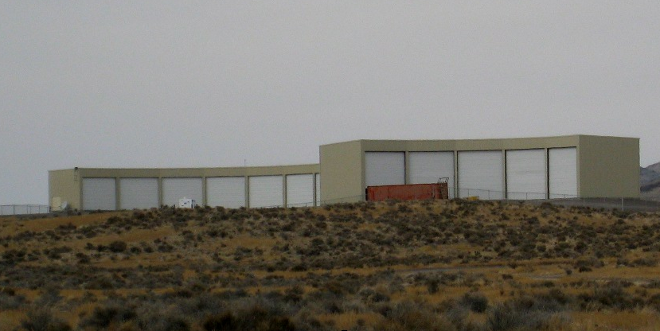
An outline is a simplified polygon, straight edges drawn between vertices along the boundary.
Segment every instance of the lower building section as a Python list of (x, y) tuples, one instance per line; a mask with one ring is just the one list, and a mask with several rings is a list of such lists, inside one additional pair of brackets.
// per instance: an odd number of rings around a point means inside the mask
[(236, 208), (247, 207), (251, 208), (278, 207), (317, 206), (321, 204), (320, 189), (320, 177), (318, 165), (230, 168), (166, 169), (95, 169), (83, 168), (49, 171), (51, 208), (59, 211), (64, 205), (74, 209), (91, 210), (117, 210), (148, 209), (164, 205), (176, 206), (182, 198), (193, 199), (198, 206)]

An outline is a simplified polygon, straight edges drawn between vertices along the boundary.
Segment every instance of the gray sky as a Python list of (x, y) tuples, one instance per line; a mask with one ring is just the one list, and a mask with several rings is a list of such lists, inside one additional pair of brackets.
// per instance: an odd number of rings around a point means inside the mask
[(317, 1), (0, 1), (0, 203), (48, 203), (47, 170), (78, 167), (206, 167), (256, 165), (317, 163), (320, 144), (357, 139), (430, 139), (491, 138), (585, 134), (640, 137), (642, 166), (660, 161), (660, 113), (660, 1), (559, 1)]

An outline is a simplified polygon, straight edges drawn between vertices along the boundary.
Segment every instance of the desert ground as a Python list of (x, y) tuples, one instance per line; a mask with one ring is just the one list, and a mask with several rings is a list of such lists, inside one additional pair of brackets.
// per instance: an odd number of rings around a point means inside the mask
[(447, 201), (396, 202), (341, 204), (310, 208), (240, 209), (209, 208), (183, 209), (167, 208), (104, 213), (66, 213), (37, 217), (0, 217), (0, 330), (449, 330), (660, 330), (660, 214), (515, 202), (468, 201), (456, 199)]

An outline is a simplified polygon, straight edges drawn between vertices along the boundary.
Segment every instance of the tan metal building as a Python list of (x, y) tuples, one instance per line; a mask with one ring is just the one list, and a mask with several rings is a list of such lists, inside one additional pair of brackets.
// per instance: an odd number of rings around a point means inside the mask
[(547, 199), (581, 197), (616, 197), (639, 198), (639, 139), (583, 135), (553, 137), (470, 140), (358, 140), (320, 146), (320, 164), (262, 167), (161, 169), (100, 169), (80, 168), (49, 171), (49, 195), (51, 206), (56, 210), (65, 203), (72, 208), (88, 210), (142, 209), (175, 204), (183, 197), (191, 198), (203, 206), (247, 207), (310, 206), (342, 202), (364, 201), (366, 187), (376, 185), (433, 183), (443, 176), (448, 180), (452, 197), (477, 196), (482, 199)]
[(321, 195), (324, 203), (363, 201), (366, 186), (405, 184), (432, 183), (443, 177), (448, 179), (451, 197), (477, 196), (482, 199), (534, 199), (588, 197), (618, 197), (639, 198), (639, 139), (584, 135), (552, 137), (470, 140), (359, 140), (320, 146), (320, 170), (322, 178)]
[(167, 205), (177, 205), (180, 198), (191, 198), (198, 204), (204, 206), (221, 206), (233, 208), (248, 207), (314, 206), (320, 204), (319, 185), (319, 164), (302, 165), (261, 167), (152, 169), (115, 169), (79, 168), (49, 171), (49, 196), (51, 207), (54, 211), (67, 204), (71, 209), (97, 210), (145, 209)]

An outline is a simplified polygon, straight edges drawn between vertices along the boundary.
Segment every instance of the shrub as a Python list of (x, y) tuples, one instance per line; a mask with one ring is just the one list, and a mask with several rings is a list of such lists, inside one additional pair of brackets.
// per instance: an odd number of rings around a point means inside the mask
[(108, 247), (109, 247), (110, 251), (116, 253), (120, 253), (126, 251), (127, 247), (127, 245), (125, 242), (121, 241), (114, 241), (110, 243)]
[(90, 326), (98, 328), (107, 328), (113, 322), (125, 322), (134, 319), (138, 316), (132, 308), (118, 305), (111, 305), (106, 307), (96, 307), (92, 313), (91, 316), (81, 322), (82, 326)]
[(64, 321), (57, 318), (53, 317), (51, 312), (46, 309), (39, 309), (35, 310), (31, 310), (27, 312), (26, 317), (27, 319), (21, 321), (21, 327), (27, 330), (32, 331), (68, 331), (72, 330), (71, 326), (70, 326)]
[(481, 313), (485, 312), (488, 307), (488, 300), (483, 294), (478, 292), (472, 293), (467, 293), (461, 298), (460, 303), (468, 308), (472, 311), (477, 313)]

